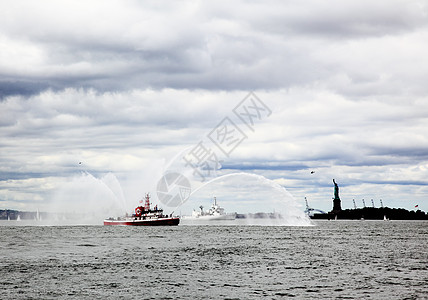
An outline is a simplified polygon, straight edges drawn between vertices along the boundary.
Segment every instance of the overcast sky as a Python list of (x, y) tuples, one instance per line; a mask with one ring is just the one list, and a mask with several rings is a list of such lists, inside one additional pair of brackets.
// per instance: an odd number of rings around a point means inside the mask
[[(212, 1), (19, 1), (0, 1), (0, 208), (27, 210), (48, 210), (57, 197), (65, 197), (72, 202), (105, 185), (132, 207), (146, 191), (156, 195), (156, 184), (172, 159), (202, 141), (209, 141), (209, 135), (227, 116), (247, 137), (227, 156), (217, 151), (222, 166), (217, 175), (244, 172), (261, 175), (284, 187), (302, 206), (306, 195), (311, 206), (328, 211), (332, 209), (333, 177), (339, 183), (343, 208), (353, 208), (352, 198), (361, 208), (363, 197), (369, 207), (373, 198), (378, 207), (380, 198), (386, 206), (428, 210), (428, 6), (426, 1)], [(237, 118), (233, 111), (252, 90), (265, 110), (251, 129)], [(230, 181), (229, 186), (208, 192), (228, 199), (241, 197), (235, 183)], [(264, 194), (263, 189), (254, 187), (254, 193)], [(106, 197), (104, 191), (89, 197)]]

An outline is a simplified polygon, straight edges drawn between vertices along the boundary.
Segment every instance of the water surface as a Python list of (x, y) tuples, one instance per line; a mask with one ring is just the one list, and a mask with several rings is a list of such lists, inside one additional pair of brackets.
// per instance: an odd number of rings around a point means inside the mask
[(262, 297), (269, 299), (287, 298), (310, 299), (428, 299), (428, 222), (406, 221), (318, 221), (316, 226), (302, 227), (270, 226), (189, 226), (167, 227), (73, 226), (0, 226), (0, 294), (2, 299), (98, 299), (112, 297), (119, 299), (139, 298), (144, 299), (257, 299)]

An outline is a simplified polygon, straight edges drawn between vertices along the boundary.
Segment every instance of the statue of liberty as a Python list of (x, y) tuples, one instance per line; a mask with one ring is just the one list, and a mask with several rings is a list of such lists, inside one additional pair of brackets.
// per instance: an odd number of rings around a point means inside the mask
[(340, 199), (339, 194), (339, 188), (336, 182), (335, 183), (335, 179), (333, 179), (334, 187), (335, 185), (334, 192), (334, 199)]
[(341, 201), (339, 197), (339, 189), (338, 185), (335, 181), (335, 179), (333, 179), (334, 187), (334, 195), (333, 204), (333, 208), (332, 212), (337, 212), (341, 211)]

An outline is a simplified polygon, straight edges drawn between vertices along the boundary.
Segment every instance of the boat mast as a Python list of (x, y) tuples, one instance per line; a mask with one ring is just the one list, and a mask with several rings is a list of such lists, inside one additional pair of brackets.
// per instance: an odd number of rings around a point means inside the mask
[(145, 203), (144, 208), (146, 211), (150, 210), (150, 197), (148, 192), (145, 197)]

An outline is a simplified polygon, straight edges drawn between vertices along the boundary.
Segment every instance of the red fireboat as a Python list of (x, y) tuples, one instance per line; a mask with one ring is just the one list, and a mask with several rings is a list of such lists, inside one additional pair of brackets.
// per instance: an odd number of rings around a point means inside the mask
[(169, 215), (164, 215), (162, 209), (158, 209), (157, 204), (152, 210), (150, 207), (150, 197), (147, 193), (145, 197), (145, 202), (144, 206), (139, 206), (135, 208), (135, 214), (132, 214), (132, 216), (127, 216), (115, 218), (109, 218), (104, 220), (104, 225), (118, 225), (141, 226), (175, 226), (179, 224), (180, 220), (178, 216)]

